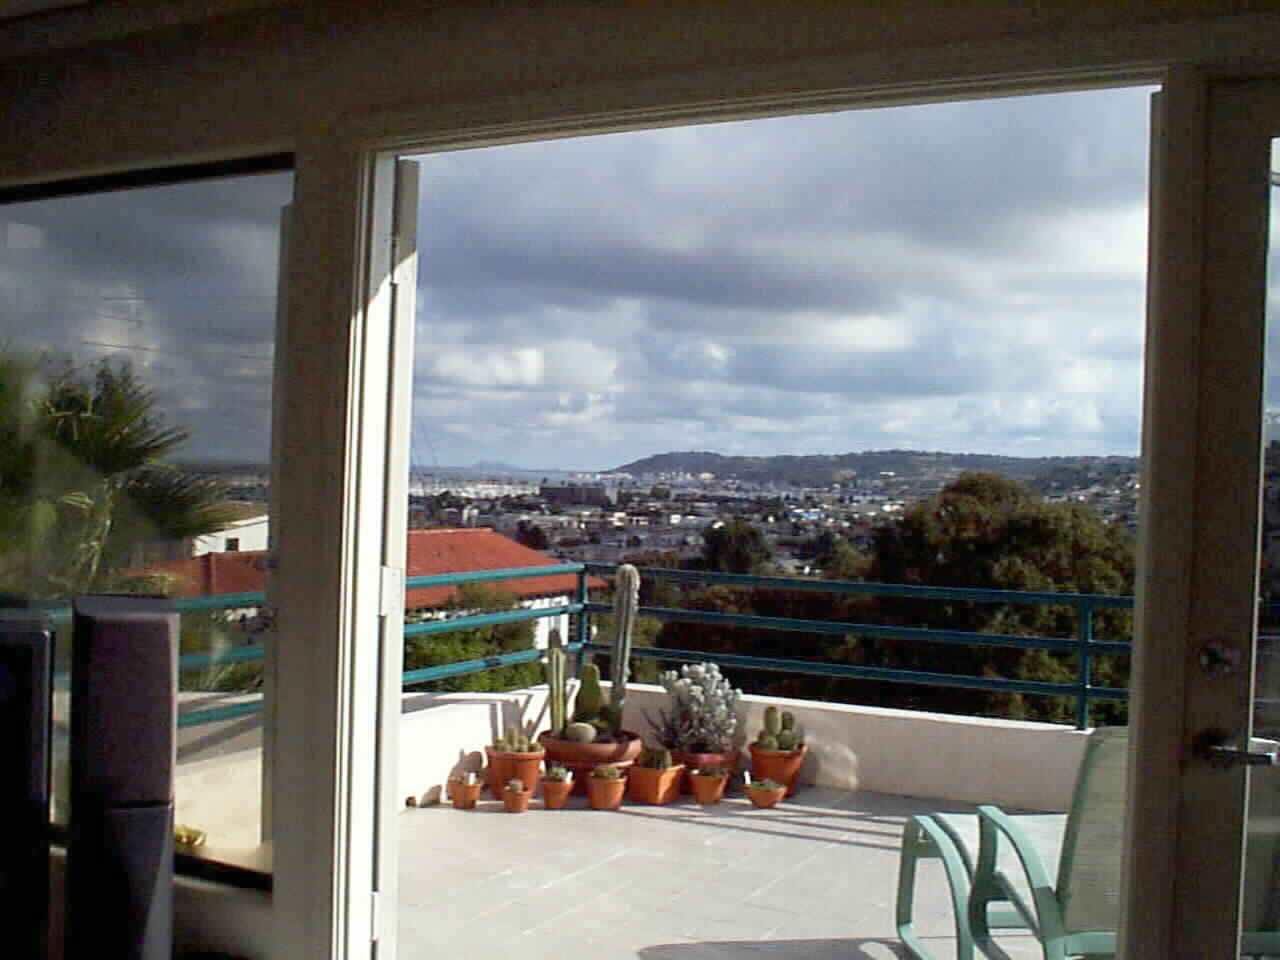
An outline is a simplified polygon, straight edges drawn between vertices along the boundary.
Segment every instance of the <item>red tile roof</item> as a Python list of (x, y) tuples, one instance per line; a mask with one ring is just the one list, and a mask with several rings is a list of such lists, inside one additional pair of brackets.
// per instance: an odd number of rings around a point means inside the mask
[(161, 574), (173, 578), (167, 592), (172, 596), (181, 597), (264, 591), (266, 581), (267, 551), (232, 551), (228, 552), (212, 552), (193, 557), (156, 564), (134, 572), (143, 575)]
[[(553, 565), (560, 561), (544, 553), (523, 546), (489, 528), (409, 530), (408, 538), (406, 577)], [(210, 552), (199, 556), (152, 565), (136, 574), (167, 574), (173, 578), (170, 594), (179, 597), (262, 591), (266, 587), (266, 551)], [(575, 593), (578, 579), (574, 573), (498, 582), (492, 585), (526, 599)], [(460, 597), (457, 587), (432, 587), (407, 590), (405, 609), (439, 608)], [(589, 578), (592, 589), (607, 585), (598, 577)]]
[[(446, 529), (417, 529), (408, 531), (406, 577), (433, 575), (455, 572), (546, 566), (559, 563), (555, 558), (522, 545), (488, 528), (450, 528)], [(514, 594), (521, 599), (572, 594), (576, 591), (577, 577), (574, 573), (497, 582), (491, 585)], [(431, 587), (407, 590), (405, 609), (439, 608), (460, 597), (457, 587)], [(592, 576), (589, 583), (592, 588), (605, 587), (603, 580)]]

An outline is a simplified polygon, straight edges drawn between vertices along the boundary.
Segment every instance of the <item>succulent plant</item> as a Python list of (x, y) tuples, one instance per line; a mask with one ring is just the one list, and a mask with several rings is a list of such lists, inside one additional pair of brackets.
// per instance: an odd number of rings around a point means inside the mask
[(656, 722), (651, 719), (660, 742), (667, 747), (693, 753), (721, 753), (730, 747), (737, 728), (737, 708), (742, 691), (733, 688), (721, 674), (718, 665), (712, 662), (684, 665), (679, 672), (669, 671), (661, 674), (660, 681), (670, 697), (670, 710), (660, 712)]
[(700, 776), (720, 778), (721, 777), (727, 777), (727, 772), (725, 768), (719, 765), (707, 765), (699, 768), (695, 773)]
[(519, 778), (512, 778), (507, 783), (505, 788), (508, 792), (517, 793), (524, 793), (526, 788), (524, 782)]
[(600, 684), (600, 672), (597, 665), (590, 663), (583, 667), (580, 678), (580, 684), (575, 702), (573, 717), (575, 723), (590, 723), (600, 718), (605, 702), (603, 691)]
[(600, 765), (592, 769), (591, 776), (599, 779), (616, 780), (622, 778), (622, 770), (618, 766), (612, 765)]
[(544, 781), (557, 783), (570, 782), (573, 778), (572, 772), (565, 767), (560, 765), (555, 765), (548, 768), (543, 777)]
[(553, 736), (560, 737), (566, 725), (567, 719), (567, 689), (566, 670), (567, 658), (559, 629), (553, 629), (550, 635), (545, 670), (549, 691), (549, 705), (551, 732)]
[(493, 751), (501, 753), (521, 753), (540, 752), (543, 748), (536, 741), (532, 741), (526, 733), (518, 726), (513, 726), (508, 728), (505, 736), (500, 735), (493, 740)]
[(614, 613), (615, 633), (611, 657), (611, 688), (609, 705), (604, 714), (614, 735), (620, 733), (629, 675), (632, 637), (638, 605), (640, 579), (638, 569), (630, 564), (622, 564), (617, 569), (615, 583)]
[(673, 760), (670, 750), (663, 748), (652, 748), (645, 746), (636, 762), (639, 766), (652, 769), (667, 770), (673, 766)]
[(753, 745), (761, 750), (780, 750), (789, 751), (798, 749), (804, 745), (803, 729), (796, 724), (794, 714), (787, 712), (780, 712), (776, 706), (770, 706), (765, 709), (763, 725)]
[(563, 739), (579, 743), (590, 743), (594, 741), (598, 732), (595, 726), (589, 723), (581, 722), (577, 722), (566, 725), (563, 732)]
[(767, 778), (757, 781), (752, 781), (747, 785), (752, 789), (771, 791), (785, 789), (785, 785), (771, 779)]

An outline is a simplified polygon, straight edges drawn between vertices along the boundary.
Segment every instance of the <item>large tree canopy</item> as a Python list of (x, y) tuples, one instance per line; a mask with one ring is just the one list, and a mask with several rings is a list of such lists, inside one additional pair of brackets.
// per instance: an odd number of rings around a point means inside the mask
[(178, 471), (164, 462), (188, 439), (185, 431), (167, 424), (152, 395), (127, 365), (98, 364), (88, 371), (66, 368), (50, 375), (27, 357), (0, 354), (0, 542), (0, 590), (40, 598), (58, 598), (113, 587), (139, 544), (154, 540), (184, 539), (221, 529), (231, 518), (219, 504), (223, 492), (216, 483)]

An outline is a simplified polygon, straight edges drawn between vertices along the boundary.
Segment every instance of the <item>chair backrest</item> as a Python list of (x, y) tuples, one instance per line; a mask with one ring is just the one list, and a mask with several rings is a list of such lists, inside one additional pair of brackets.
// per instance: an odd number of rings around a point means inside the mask
[(1077, 777), (1065, 829), (1058, 873), (1057, 894), (1067, 932), (1117, 930), (1119, 924), (1121, 864), (1125, 818), (1128, 753), (1128, 729), (1124, 727), (1101, 727), (1090, 732)]

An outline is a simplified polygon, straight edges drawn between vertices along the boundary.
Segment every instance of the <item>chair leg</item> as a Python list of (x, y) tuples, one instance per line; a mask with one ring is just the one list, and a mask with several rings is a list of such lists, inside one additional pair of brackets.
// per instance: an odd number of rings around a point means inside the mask
[(971, 868), (961, 854), (951, 836), (929, 814), (910, 817), (904, 827), (900, 859), (896, 908), (896, 920), (898, 935), (913, 960), (934, 960), (933, 954), (928, 950), (915, 932), (913, 920), (915, 887), (917, 864), (920, 859), (941, 859), (945, 870), (955, 918), (957, 960), (973, 960), (973, 942), (968, 923), (968, 903)]

